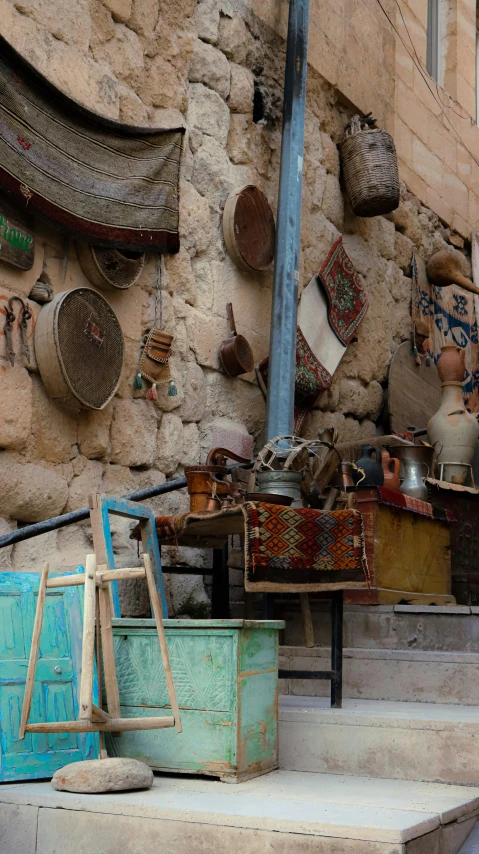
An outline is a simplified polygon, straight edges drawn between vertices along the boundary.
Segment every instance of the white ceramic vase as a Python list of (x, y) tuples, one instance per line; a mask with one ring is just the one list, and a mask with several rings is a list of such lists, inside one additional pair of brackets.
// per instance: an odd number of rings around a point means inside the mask
[(438, 370), (442, 383), (442, 401), (439, 409), (427, 424), (429, 442), (437, 449), (437, 467), (444, 466), (443, 479), (458, 484), (464, 484), (468, 478), (470, 465), (479, 436), (479, 425), (476, 417), (467, 411), (464, 406), (462, 386), (465, 370), (465, 354), (463, 348), (449, 345), (441, 348), (441, 355), (438, 362)]

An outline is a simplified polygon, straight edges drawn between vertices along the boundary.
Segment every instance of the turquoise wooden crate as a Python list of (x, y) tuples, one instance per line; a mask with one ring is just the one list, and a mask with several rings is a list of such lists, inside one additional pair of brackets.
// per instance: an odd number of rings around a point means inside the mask
[[(278, 630), (285, 628), (282, 621), (212, 620), (184, 620), (166, 619), (164, 623), (176, 693), (181, 712), (183, 733), (169, 730), (127, 732), (115, 737), (107, 736), (108, 754), (142, 759), (156, 770), (211, 775), (233, 783), (277, 768)], [(113, 629), (122, 716), (128, 717), (149, 716), (169, 707), (157, 636), (153, 619), (114, 619)]]
[[(0, 782), (51, 777), (57, 769), (71, 762), (98, 757), (99, 743), (98, 734), (66, 733), (28, 733), (22, 741), (18, 737), (40, 576), (36, 573), (0, 572)], [(76, 587), (51, 589), (47, 591), (30, 718), (30, 723), (76, 719), (78, 715), (78, 688), (81, 665), (82, 622), (80, 589)]]

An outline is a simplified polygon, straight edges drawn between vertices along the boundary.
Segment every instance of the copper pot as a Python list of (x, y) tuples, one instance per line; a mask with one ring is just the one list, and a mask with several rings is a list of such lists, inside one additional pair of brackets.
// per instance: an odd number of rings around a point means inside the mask
[(225, 373), (231, 377), (235, 377), (253, 370), (254, 364), (254, 358), (252, 350), (247, 340), (241, 335), (237, 334), (233, 313), (232, 304), (228, 302), (227, 311), (231, 329), (231, 336), (223, 341), (220, 347), (220, 359)]
[(226, 469), (221, 466), (196, 465), (198, 466), (185, 466), (185, 474), (187, 481), (187, 486), (190, 497), (190, 511), (195, 513), (210, 512), (221, 509), (223, 499), (227, 496), (232, 496), (232, 484), (217, 477), (217, 475), (221, 475), (226, 473)]

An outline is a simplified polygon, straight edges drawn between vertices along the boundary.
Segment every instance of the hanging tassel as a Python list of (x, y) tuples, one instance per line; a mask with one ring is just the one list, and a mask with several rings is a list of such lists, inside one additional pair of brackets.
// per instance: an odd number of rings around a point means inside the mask
[(146, 396), (147, 399), (155, 402), (158, 400), (158, 396), (157, 392), (156, 383), (153, 383), (153, 384), (147, 393)]
[(169, 379), (168, 390), (168, 396), (177, 396), (177, 388), (173, 379)]
[(140, 390), (144, 387), (143, 386), (142, 376), (141, 372), (139, 372), (135, 375), (134, 384), (134, 388)]
[(425, 364), (428, 368), (431, 364), (431, 361), (429, 355), (427, 355), (425, 360)]

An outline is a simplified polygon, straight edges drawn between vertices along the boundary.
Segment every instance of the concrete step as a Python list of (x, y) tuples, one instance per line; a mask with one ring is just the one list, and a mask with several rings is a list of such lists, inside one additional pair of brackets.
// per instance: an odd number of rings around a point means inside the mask
[(272, 773), (238, 785), (230, 785), (209, 779), (157, 776), (153, 788), (148, 791), (93, 795), (80, 795), (54, 791), (48, 783), (20, 784), (0, 787), (0, 854), (87, 854), (122, 851), (128, 854), (203, 854), (208, 851), (241, 850), (242, 854), (349, 854), (456, 854), (474, 826), (479, 808), (479, 789), (389, 780), (380, 781), (347, 776), (282, 771)]
[[(473, 606), (430, 606), (386, 605), (358, 606), (346, 605), (344, 609), (344, 646), (349, 648), (372, 649), (378, 648), (479, 653), (479, 607)], [(286, 645), (303, 646), (304, 639), (299, 606), (286, 602), (281, 604), (277, 615), (286, 620), (284, 639)], [(316, 644), (321, 647), (327, 647), (331, 641), (329, 606), (327, 602), (311, 600), (312, 615)]]
[(279, 705), (279, 763), (281, 768), (289, 770), (352, 775), (405, 780), (416, 780), (474, 786), (479, 784), (479, 708), (471, 706), (362, 700), (345, 700), (342, 709), (331, 709), (327, 698), (282, 696)]
[[(451, 704), (479, 705), (479, 653), (433, 652), (413, 649), (409, 650), (345, 648), (343, 655), (343, 694), (345, 698)], [(311, 671), (330, 669), (330, 650), (326, 648), (280, 647), (280, 669)], [(301, 696), (329, 696), (330, 688), (329, 683), (323, 680), (291, 680), (281, 679), (280, 684), (280, 693)]]

